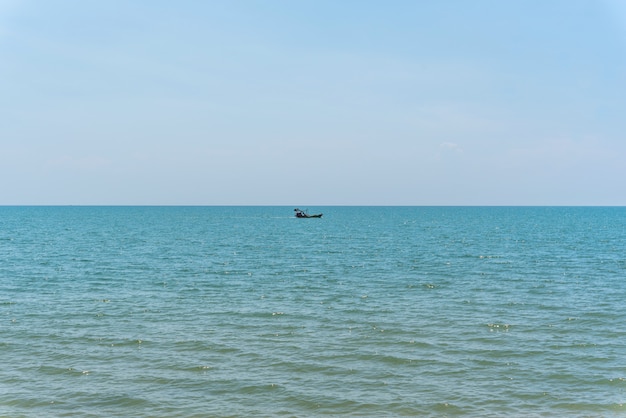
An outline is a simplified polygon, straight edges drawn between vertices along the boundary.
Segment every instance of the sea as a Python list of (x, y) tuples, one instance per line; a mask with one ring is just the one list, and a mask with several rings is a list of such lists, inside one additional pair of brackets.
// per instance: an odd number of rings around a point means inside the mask
[(310, 213), (324, 212), (321, 219), (296, 219), (288, 206), (192, 207), (0, 206), (0, 417), (307, 417), (330, 416), (379, 417), (626, 417), (626, 207), (308, 207)]

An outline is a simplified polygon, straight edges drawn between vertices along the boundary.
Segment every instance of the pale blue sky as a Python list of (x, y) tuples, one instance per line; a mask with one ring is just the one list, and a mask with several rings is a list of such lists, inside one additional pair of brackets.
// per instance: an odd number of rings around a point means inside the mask
[(626, 1), (530, 0), (285, 1), (37, 0), (0, 0), (0, 204), (356, 205), (626, 205)]

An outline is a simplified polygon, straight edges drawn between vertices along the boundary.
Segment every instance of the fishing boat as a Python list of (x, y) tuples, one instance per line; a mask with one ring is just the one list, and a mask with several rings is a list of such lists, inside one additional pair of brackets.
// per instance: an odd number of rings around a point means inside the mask
[(295, 214), (295, 216), (298, 218), (321, 218), (323, 214), (322, 213), (309, 215), (305, 209), (304, 211), (298, 208), (296, 208), (295, 210), (294, 208)]

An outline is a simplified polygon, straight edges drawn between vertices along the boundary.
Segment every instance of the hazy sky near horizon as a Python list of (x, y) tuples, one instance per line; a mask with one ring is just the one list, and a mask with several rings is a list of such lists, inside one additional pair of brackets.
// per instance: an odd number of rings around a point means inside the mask
[(329, 0), (187, 1), (143, 0), (0, 0), (0, 204), (136, 205), (626, 205), (626, 1), (556, 0), (476, 0), (408, 1)]

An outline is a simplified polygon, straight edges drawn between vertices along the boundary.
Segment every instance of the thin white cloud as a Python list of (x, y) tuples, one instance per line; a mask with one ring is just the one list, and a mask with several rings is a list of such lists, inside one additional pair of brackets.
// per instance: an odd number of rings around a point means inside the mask
[(450, 151), (458, 153), (462, 153), (464, 152), (462, 148), (456, 143), (448, 142), (444, 142), (440, 144), (440, 148)]
[(549, 161), (554, 163), (563, 162), (575, 162), (584, 160), (588, 161), (601, 160), (611, 160), (611, 153), (607, 144), (593, 137), (589, 137), (580, 139), (568, 138), (553, 138), (549, 139), (529, 145), (512, 148), (509, 155), (516, 160), (522, 161), (526, 163), (534, 161)]
[(65, 170), (67, 169), (72, 170), (85, 171), (98, 170), (112, 166), (111, 165), (111, 160), (98, 156), (85, 156), (77, 157), (70, 155), (64, 155), (49, 159), (46, 163), (47, 169), (60, 170), (58, 169)]

